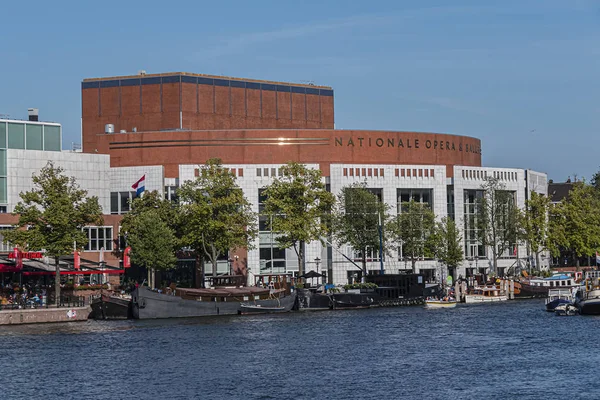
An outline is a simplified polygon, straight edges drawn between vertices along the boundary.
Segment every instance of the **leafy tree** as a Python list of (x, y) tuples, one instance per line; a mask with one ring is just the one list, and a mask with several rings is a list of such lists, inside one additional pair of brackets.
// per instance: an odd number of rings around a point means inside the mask
[(181, 203), (181, 221), (182, 243), (195, 249), (197, 266), (201, 263), (201, 256), (204, 255), (212, 264), (213, 277), (217, 275), (217, 262), (220, 256), (236, 248), (250, 248), (258, 233), (256, 225), (256, 214), (251, 211), (251, 205), (245, 197), (241, 188), (237, 185), (235, 176), (228, 169), (223, 167), (220, 159), (210, 159), (200, 170), (199, 175), (195, 181), (186, 182), (178, 192)]
[(410, 257), (412, 271), (415, 272), (416, 263), (417, 259), (425, 256), (432, 255), (435, 251), (435, 215), (427, 204), (419, 203), (412, 200), (408, 202), (401, 203), (401, 212), (387, 224), (386, 229), (391, 240), (399, 245), (401, 244), (404, 257)]
[(549, 197), (535, 192), (531, 192), (531, 197), (526, 201), (524, 210), (520, 215), (520, 220), (518, 224), (519, 232), (519, 237), (526, 241), (531, 252), (535, 255), (536, 267), (540, 269), (540, 255), (543, 251), (548, 249), (548, 231), (549, 225), (548, 218), (551, 201)]
[(272, 184), (265, 189), (265, 214), (270, 216), (270, 229), (278, 233), (277, 238), (278, 245), (283, 248), (293, 247), (297, 255), (299, 267), (299, 275), (304, 275), (304, 244), (311, 241), (318, 240), (327, 235), (331, 218), (331, 212), (335, 199), (333, 195), (327, 191), (322, 180), (321, 171), (310, 169), (303, 165), (293, 162), (281, 167), (282, 176), (275, 179)]
[(141, 197), (136, 197), (131, 203), (130, 211), (124, 215), (121, 224), (121, 231), (129, 233), (129, 232), (137, 217), (149, 211), (156, 211), (159, 219), (165, 222), (174, 232), (178, 232), (180, 223), (178, 216), (178, 205), (170, 201), (163, 198), (158, 191), (145, 191)]
[(577, 260), (575, 265), (579, 266), (579, 257), (591, 255), (600, 250), (600, 200), (593, 186), (588, 185), (583, 182), (576, 182), (570, 192), (569, 196), (560, 203), (550, 208), (549, 243), (551, 252), (555, 256), (559, 255), (561, 248), (565, 249)]
[(19, 215), (19, 220), (15, 227), (20, 229), (4, 232), (5, 240), (9, 241), (29, 250), (45, 250), (47, 256), (54, 259), (56, 273), (55, 278), (55, 295), (57, 303), (60, 298), (60, 278), (59, 257), (72, 253), (75, 243), (80, 246), (88, 241), (87, 235), (82, 228), (88, 225), (101, 225), (103, 221), (101, 208), (96, 197), (87, 198), (87, 191), (80, 189), (74, 178), (63, 175), (64, 168), (54, 166), (52, 162), (48, 162), (38, 175), (33, 175), (34, 189), (20, 194), (21, 200), (15, 207), (13, 215)]
[(149, 286), (154, 287), (154, 273), (156, 269), (167, 269), (172, 267), (177, 263), (176, 251), (180, 246), (180, 242), (176, 236), (176, 232), (179, 228), (177, 206), (171, 202), (162, 198), (156, 190), (149, 192), (144, 192), (143, 196), (135, 198), (132, 202), (130, 212), (125, 214), (121, 222), (121, 231), (125, 233), (127, 243), (132, 249), (131, 258), (133, 263), (147, 268)]
[(174, 267), (177, 261), (174, 251), (177, 241), (173, 230), (161, 217), (157, 210), (148, 210), (137, 215), (131, 224), (128, 239), (131, 249), (131, 259), (133, 263), (147, 268), (149, 277), (149, 287), (155, 287), (154, 280), (154, 273), (156, 269), (164, 270)]
[(438, 260), (450, 268), (456, 268), (464, 260), (461, 244), (461, 236), (460, 231), (457, 227), (455, 221), (445, 216), (440, 222), (436, 223), (435, 236), (434, 240), (435, 252)]
[(600, 171), (597, 171), (592, 177), (590, 182), (592, 187), (593, 187), (598, 191), (600, 192)]
[(362, 182), (351, 186), (344, 187), (339, 195), (333, 214), (333, 233), (339, 246), (349, 244), (355, 250), (360, 251), (363, 274), (363, 280), (367, 273), (367, 252), (369, 248), (374, 252), (380, 252), (380, 230), (390, 217), (387, 211), (387, 205), (379, 200), (377, 196), (369, 191)]
[(481, 187), (484, 193), (478, 208), (478, 216), (477, 225), (481, 242), (485, 246), (490, 247), (492, 252), (492, 263), (493, 271), (497, 271), (497, 259), (508, 249), (510, 249), (517, 244), (519, 212), (516, 206), (513, 192), (507, 191), (505, 185), (498, 178), (492, 177), (487, 177)]

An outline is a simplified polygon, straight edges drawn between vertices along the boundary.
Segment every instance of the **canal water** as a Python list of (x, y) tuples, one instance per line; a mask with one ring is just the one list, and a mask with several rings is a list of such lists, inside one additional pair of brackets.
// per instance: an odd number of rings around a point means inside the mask
[(104, 321), (7, 327), (0, 327), (0, 399), (300, 399), (600, 399), (598, 382), (600, 317), (559, 317), (544, 311), (542, 299), (484, 305), (460, 305), (454, 310), (427, 310), (421, 307), (408, 307), (252, 316), (150, 321)]

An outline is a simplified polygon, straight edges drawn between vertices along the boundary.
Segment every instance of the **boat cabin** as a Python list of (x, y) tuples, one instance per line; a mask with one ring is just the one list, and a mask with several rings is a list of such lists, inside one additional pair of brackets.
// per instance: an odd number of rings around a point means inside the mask
[(531, 278), (528, 282), (530, 286), (539, 287), (559, 288), (560, 287), (568, 287), (576, 285), (575, 278), (569, 274), (555, 274), (551, 277), (547, 278)]

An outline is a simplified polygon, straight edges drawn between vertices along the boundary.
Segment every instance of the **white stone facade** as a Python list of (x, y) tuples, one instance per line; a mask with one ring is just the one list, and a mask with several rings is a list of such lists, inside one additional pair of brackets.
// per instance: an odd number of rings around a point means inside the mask
[[(547, 194), (547, 174), (521, 169), (453, 166), (453, 178), (447, 178), (446, 166), (438, 165), (330, 164), (330, 177), (322, 178), (336, 197), (341, 192), (342, 188), (363, 181), (368, 189), (379, 189), (391, 215), (397, 215), (399, 190), (421, 190), (431, 194), (430, 202), (438, 220), (448, 215), (450, 195), (453, 191), (455, 221), (462, 235), (464, 220), (464, 190), (480, 190), (486, 176), (497, 176), (509, 191), (514, 191), (517, 205), (522, 208), (531, 191)], [(133, 191), (131, 186), (145, 174), (145, 190), (150, 191), (157, 190), (163, 197), (165, 186), (175, 187), (195, 178), (198, 165), (179, 165), (179, 178), (165, 178), (163, 166), (147, 166), (111, 168), (109, 155), (63, 152), (7, 149), (8, 212), (12, 212), (15, 206), (20, 200), (19, 193), (32, 189), (32, 175), (37, 173), (50, 161), (65, 169), (65, 174), (74, 177), (79, 185), (93, 196), (97, 196), (105, 214), (111, 214), (111, 193)], [(348, 246), (332, 246), (316, 241), (306, 245), (305, 272), (316, 270), (332, 274), (333, 284), (344, 284), (348, 282), (348, 274), (359, 270), (341, 254), (352, 257), (353, 250)], [(281, 165), (265, 164), (225, 165), (232, 171), (255, 213), (259, 213), (259, 190), (268, 187), (279, 174)], [(273, 248), (275, 241), (273, 234), (262, 232), (254, 243), (254, 248), (248, 252), (247, 264), (250, 269), (250, 275), (263, 272), (269, 267), (261, 259), (261, 249)], [(385, 273), (396, 273), (410, 268), (410, 262), (399, 255), (398, 249), (388, 247), (384, 260)], [(467, 276), (467, 268), (478, 267), (489, 267), (490, 260), (484, 257), (475, 259), (468, 250), (464, 261), (455, 274)], [(526, 246), (520, 245), (516, 254), (500, 259), (498, 267), (509, 268), (519, 262), (523, 267), (527, 254)], [(298, 272), (297, 256), (293, 249), (286, 249), (281, 256), (285, 272)], [(416, 267), (418, 272), (427, 272), (435, 276), (439, 267), (436, 260), (418, 260)], [(380, 261), (375, 257), (367, 266), (368, 270), (376, 271), (380, 270)], [(228, 267), (226, 261), (218, 270), (225, 273)], [(308, 168), (319, 169), (319, 164), (307, 164)]]
[(107, 155), (65, 152), (7, 149), (7, 194), (8, 199), (7, 212), (12, 212), (16, 204), (21, 200), (19, 196), (21, 192), (31, 190), (33, 186), (32, 178), (34, 174), (39, 174), (40, 170), (52, 161), (56, 167), (63, 167), (65, 175), (74, 177), (81, 188), (87, 190), (89, 196), (97, 196), (104, 213), (110, 213), (110, 182), (109, 178), (110, 164), (110, 157)]

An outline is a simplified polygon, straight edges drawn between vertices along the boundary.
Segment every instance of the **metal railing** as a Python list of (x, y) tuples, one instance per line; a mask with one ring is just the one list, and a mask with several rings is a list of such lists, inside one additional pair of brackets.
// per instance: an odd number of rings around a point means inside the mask
[(61, 296), (57, 306), (54, 301), (54, 296), (43, 297), (38, 299), (32, 298), (25, 298), (25, 299), (17, 297), (13, 302), (6, 304), (0, 304), (0, 310), (34, 309), (55, 308), (60, 308), (83, 307), (86, 305), (85, 298), (84, 296), (73, 296), (65, 295)]

